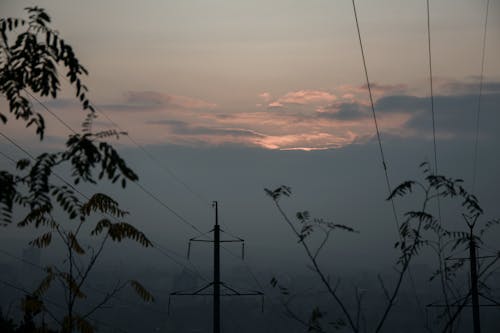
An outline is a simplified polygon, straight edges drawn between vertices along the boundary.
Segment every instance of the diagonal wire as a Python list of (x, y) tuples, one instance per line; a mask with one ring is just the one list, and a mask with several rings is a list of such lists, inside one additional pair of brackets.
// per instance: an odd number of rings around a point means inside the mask
[[(383, 149), (380, 132), (374, 105), (373, 96), (369, 79), (367, 67), (366, 62), (366, 58), (362, 41), (361, 35), (355, 2), (355, 0), (352, 0), (352, 2), (354, 13), (359, 43), (361, 51), (364, 73), (368, 91), (373, 119), (376, 131), (377, 139), (383, 168), (388, 192), (388, 195), (390, 195), (392, 191), (388, 174), (387, 165)], [(395, 207), (394, 201), (391, 197), (391, 204), (395, 222), (399, 232), (400, 226)]]
[(479, 86), (479, 92), (477, 109), (476, 118), (476, 127), (474, 149), (473, 172), (472, 189), (473, 193), (475, 189), (477, 170), (478, 149), (479, 129), (482, 97), (483, 85), (484, 74), (485, 56), (487, 36), (487, 28), (489, 8), (489, 0), (487, 0), (486, 6), (486, 10), (484, 23), (483, 42), (482, 47), (481, 68)]
[[(196, 191), (184, 181), (173, 172), (171, 168), (160, 162), (151, 152), (138, 142), (135, 138), (130, 135), (130, 132), (124, 129), (105, 112), (101, 108), (96, 105), (93, 105), (95, 110), (101, 114), (115, 127), (121, 132), (138, 148), (152, 161), (160, 168), (166, 172), (175, 180), (180, 184), (197, 199), (204, 204), (206, 204), (210, 201), (200, 193)], [(61, 76), (58, 72), (58, 76), (61, 77), (71, 84), (67, 77)]]
[[(200, 277), (205, 280), (206, 279), (196, 268), (193, 264), (193, 270), (181, 262), (175, 259), (170, 255), (166, 252), (176, 253), (175, 252), (161, 245), (157, 242), (151, 242), (155, 244), (154, 248), (163, 255), (171, 259), (172, 261), (188, 270), (188, 271), (196, 273)], [(26, 154), (33, 160), (36, 158), (28, 151), (12, 139), (1, 132), (0, 131), (0, 135)], [(88, 200), (90, 198), (85, 194), (83, 193), (74, 186), (59, 175), (54, 172), (54, 176), (68, 186), (77, 193), (84, 198)], [(13, 158), (9, 156), (2, 152), (1, 155), (10, 161), (15, 164), (17, 163)]]
[(30, 96), (30, 97), (36, 101), (49, 113), (63, 125), (68, 129), (75, 134), (77, 133), (70, 125), (61, 118), (54, 112), (47, 107), (41, 100), (32, 94), (26, 89), (23, 90)]
[(432, 122), (433, 143), (434, 161), (434, 173), (438, 175), (437, 145), (436, 142), (436, 128), (435, 115), (434, 104), (433, 81), (432, 61), (431, 40), (430, 15), (430, 7), (429, 0), (426, 0), (427, 25), (427, 35), (428, 49), (429, 71), (430, 97)]
[[(137, 181), (133, 182), (138, 188), (152, 199), (168, 210), (172, 214), (180, 220), (180, 221), (199, 233), (201, 233), (200, 229), (183, 217), (177, 212), (154, 194), (140, 183)], [(38, 99), (28, 92), (27, 93), (31, 96), (46, 110), (57, 120), (75, 134), (76, 132), (71, 126), (58, 116), (45, 105), (42, 101)], [(13, 143), (9, 138), (8, 140)], [(22, 150), (26, 152), (23, 148)]]
[[(439, 171), (438, 170), (437, 145), (436, 140), (436, 128), (434, 100), (433, 80), (432, 59), (431, 37), (430, 16), (430, 1), (426, 0), (427, 27), (428, 54), (429, 70), (430, 101), (431, 107), (432, 129), (433, 136), (434, 170), (434, 174), (438, 175)], [(441, 208), (440, 197), (439, 195), (436, 197), (437, 201), (438, 215), (439, 221), (442, 221)]]
[[(24, 293), (29, 295), (33, 294), (25, 288), (13, 283), (0, 279), (0, 283), (8, 287)], [(89, 317), (90, 320), (94, 321), (94, 322), (121, 332), (127, 333), (127, 331), (117, 327), (111, 325), (106, 322)], [(49, 299), (46, 297), (41, 297), (43, 300), (49, 304), (51, 304), (56, 307), (64, 310), (66, 307)]]
[[(352, 0), (352, 3), (358, 38), (361, 52), (365, 78), (369, 95), (371, 109), (374, 123), (376, 131), (378, 144), (380, 152), (381, 159), (384, 171), (387, 188), (389, 197), (392, 191), (388, 174), (387, 165), (384, 153), (378, 124), (374, 105), (373, 96), (370, 83), (367, 67), (365, 54), (360, 30), (359, 21), (356, 8), (355, 0)], [(422, 309), (421, 302), (417, 294), (415, 284), (410, 266), (408, 266), (408, 274), (418, 307)], [(399, 237), (402, 238), (399, 232), (400, 224), (397, 215), (395, 204), (393, 199), (391, 196), (391, 206), (394, 219), (398, 232)], [(420, 313), (423, 318), (424, 314)]]
[(127, 138), (138, 148), (152, 161), (159, 167), (169, 174), (173, 178), (202, 203), (207, 204), (209, 200), (201, 194), (195, 190), (179, 177), (169, 168), (158, 160), (151, 152), (142, 145), (135, 139), (131, 135), (129, 131), (124, 129), (116, 122), (105, 112), (99, 107), (95, 106), (96, 111), (100, 113), (114, 126), (120, 131), (124, 133)]
[[(142, 146), (105, 113), (101, 110), (96, 108), (96, 110), (106, 117), (118, 130), (125, 133), (129, 140), (133, 143), (140, 149), (152, 160), (165, 170), (188, 190), (204, 203), (204, 197), (190, 188), (189, 186), (178, 177), (169, 169), (161, 164), (151, 153)], [(138, 182), (134, 182), (138, 187), (152, 199), (158, 203), (179, 219), (179, 220), (193, 229), (200, 235), (204, 233), (197, 227), (182, 216), (155, 195), (144, 186)], [(27, 91), (26, 92), (57, 120), (74, 133), (77, 133), (71, 126), (53, 112), (40, 100)], [(19, 145), (14, 141), (0, 132), (1, 135), (33, 159), (36, 159), (30, 153)], [(246, 262), (245, 266), (259, 287), (262, 289), (260, 283)], [(58, 178), (68, 185), (77, 192), (85, 197), (85, 195), (63, 179), (55, 174)], [(174, 259), (159, 248), (158, 249), (163, 255), (168, 257), (172, 260)], [(197, 275), (206, 281), (206, 279), (199, 271), (195, 270)], [(224, 246), (220, 246), (232, 255), (236, 257), (237, 256)], [(183, 265), (186, 269), (190, 270), (187, 266)]]

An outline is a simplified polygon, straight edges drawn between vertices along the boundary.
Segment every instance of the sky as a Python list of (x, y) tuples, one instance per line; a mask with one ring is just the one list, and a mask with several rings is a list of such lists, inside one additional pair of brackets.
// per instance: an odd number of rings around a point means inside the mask
[[(139, 174), (141, 183), (177, 212), (204, 231), (212, 225), (211, 200), (219, 200), (225, 227), (249, 241), (249, 262), (259, 268), (276, 267), (285, 262), (294, 262), (300, 249), (262, 189), (283, 184), (290, 185), (295, 195), (283, 204), (290, 213), (308, 208), (316, 215), (357, 227), (360, 235), (341, 237), (326, 250), (352, 256), (341, 265), (363, 260), (368, 267), (379, 267), (380, 253), (391, 253), (396, 234), (387, 197), (387, 190), (376, 139), (351, 1), (300, 0), (252, 1), (207, 0), (179, 1), (89, 1), (36, 1), (36, 5), (46, 9), (53, 19), (53, 26), (73, 46), (78, 57), (91, 74), (85, 79), (90, 89), (90, 97), (101, 113), (94, 124), (101, 129), (114, 128), (107, 115), (153, 156), (156, 162), (125, 137), (113, 142)], [(425, 1), (356, 1), (375, 107), (392, 185), (421, 175), (417, 166), (423, 161), (433, 162), (432, 127), (429, 92), (429, 66)], [(485, 10), (487, 1), (443, 0), (430, 2), (433, 80), (435, 99), (437, 154), (441, 173), (462, 178), (471, 186)], [(500, 157), (497, 146), (500, 138), (500, 0), (491, 0), (488, 18), (478, 156), (476, 192), (490, 217), (499, 217), (498, 196)], [(131, 213), (131, 220), (179, 253), (183, 252), (192, 230), (151, 198), (132, 185), (125, 192), (106, 183), (93, 190), (109, 190)], [(0, 130), (33, 152), (60, 148), (70, 131), (47, 114), (47, 136), (43, 142), (12, 117)], [(66, 83), (59, 99), (44, 103), (75, 129), (85, 118)], [(2, 16), (23, 16), (23, 8), (33, 2), (4, 0), (0, 5)], [(460, 215), (445, 203), (450, 225), (460, 226)], [(0, 141), (1, 150), (16, 158), (24, 156), (4, 140)], [(418, 199), (397, 203), (399, 213), (417, 203)], [(7, 168), (8, 162), (2, 158), (0, 166)]]

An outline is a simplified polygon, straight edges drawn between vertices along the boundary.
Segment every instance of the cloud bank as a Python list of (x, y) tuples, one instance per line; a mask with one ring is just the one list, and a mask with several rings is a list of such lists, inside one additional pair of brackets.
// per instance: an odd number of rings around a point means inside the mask
[[(193, 97), (173, 95), (157, 91), (127, 91), (119, 103), (99, 107), (143, 144), (168, 144), (194, 146), (240, 145), (268, 149), (291, 150), (316, 150), (338, 148), (353, 144), (361, 144), (373, 139), (375, 131), (372, 112), (365, 86), (350, 86), (344, 85), (328, 90), (301, 89), (274, 96), (268, 92), (263, 92), (255, 96), (256, 106), (251, 111), (223, 110), (216, 103)], [(429, 97), (411, 94), (405, 85), (385, 85), (373, 83), (372, 87), (375, 98), (375, 110), (380, 129), (386, 136), (404, 138), (431, 138), (432, 126)], [(475, 135), (475, 123), (478, 105), (477, 82), (448, 81), (440, 83), (440, 93), (435, 96), (436, 126), (439, 139), (450, 140), (457, 138), (471, 140)], [(481, 138), (495, 138), (499, 129), (494, 125), (500, 123), (499, 107), (500, 103), (500, 82), (486, 82), (483, 88), (482, 117), (489, 119), (480, 123)], [(61, 101), (52, 105), (53, 107), (68, 108), (68, 103)], [(105, 128), (113, 127), (103, 118), (97, 123)]]

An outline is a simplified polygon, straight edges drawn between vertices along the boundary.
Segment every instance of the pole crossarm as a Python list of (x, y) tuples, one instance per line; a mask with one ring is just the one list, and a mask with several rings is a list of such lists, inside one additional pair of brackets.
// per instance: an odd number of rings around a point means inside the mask
[[(244, 259), (244, 239), (231, 235), (230, 236), (234, 238), (223, 239), (219, 238), (221, 233), (229, 234), (220, 228), (218, 221), (218, 202), (214, 200), (213, 205), (215, 212), (215, 221), (214, 228), (204, 234), (189, 239), (188, 244), (187, 257), (189, 260), (191, 248), (191, 242), (213, 243), (214, 252), (213, 255), (213, 280), (204, 286), (193, 292), (185, 291), (177, 291), (170, 293), (168, 300), (168, 313), (170, 313), (171, 298), (174, 296), (213, 296), (213, 333), (221, 333), (221, 328), (220, 322), (221, 314), (220, 297), (249, 296), (260, 296), (262, 301), (261, 311), (263, 312), (264, 302), (264, 293), (260, 291), (239, 291), (225, 284), (220, 278), (220, 243), (241, 243), (242, 249), (242, 259)], [(213, 239), (208, 239), (204, 237), (209, 233), (213, 233)]]

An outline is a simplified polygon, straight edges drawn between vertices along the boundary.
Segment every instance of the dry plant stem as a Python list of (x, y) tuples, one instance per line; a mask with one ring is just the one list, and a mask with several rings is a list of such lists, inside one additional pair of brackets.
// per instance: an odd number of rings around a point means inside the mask
[[(293, 298), (293, 296), (292, 296), (285, 302), (282, 301), (282, 305), (284, 306), (286, 314), (291, 318), (296, 321), (302, 325), (306, 328), (309, 329), (310, 327), (309, 323), (304, 320), (297, 315), (294, 311), (292, 311), (289, 305), (291, 302)], [(321, 328), (319, 328), (319, 333), (327, 333)]]
[(96, 311), (101, 308), (112, 298), (127, 285), (127, 282), (126, 282), (122, 284), (118, 283), (115, 287), (110, 293), (106, 293), (105, 297), (103, 299), (84, 315), (83, 314), (82, 319), (86, 319)]
[[(394, 304), (395, 299), (399, 292), (399, 290), (402, 284), (403, 278), (405, 274), (409, 267), (411, 259), (412, 259), (414, 250), (415, 250), (418, 242), (418, 237), (420, 237), (420, 231), (422, 224), (420, 220), (417, 229), (416, 238), (409, 253), (408, 257), (405, 257), (402, 270), (400, 272), (398, 280), (384, 312), (375, 331), (375, 332), (379, 333), (382, 328)], [(420, 184), (423, 188), (425, 192), (425, 199), (421, 211), (425, 212), (428, 203), (430, 199), (429, 194), (430, 189), (426, 188)]]
[[(322, 282), (327, 289), (329, 293), (340, 307), (343, 313), (346, 317), (349, 324), (353, 332), (358, 333), (359, 331), (350, 314), (346, 307), (335, 291), (331, 286), (327, 278), (323, 273), (318, 264), (315, 257), (312, 253), (308, 246), (303, 239), (300, 243), (301, 243), (305, 250), (313, 266), (315, 271), (319, 276)], [(275, 204), (278, 209), (280, 213), (292, 230), (296, 236), (300, 239), (300, 234), (293, 225), (290, 220), (277, 201), (275, 199)]]

